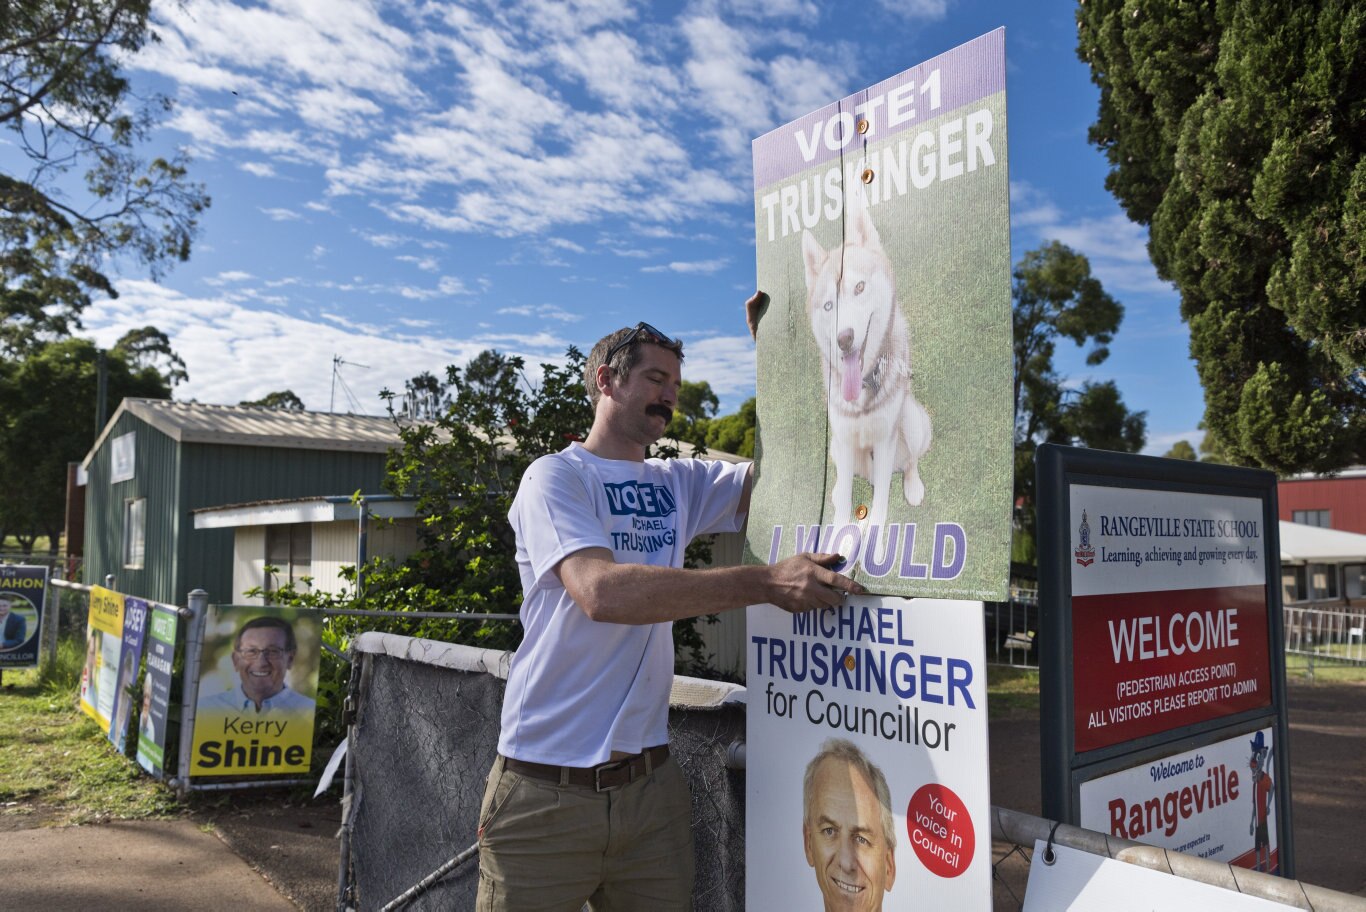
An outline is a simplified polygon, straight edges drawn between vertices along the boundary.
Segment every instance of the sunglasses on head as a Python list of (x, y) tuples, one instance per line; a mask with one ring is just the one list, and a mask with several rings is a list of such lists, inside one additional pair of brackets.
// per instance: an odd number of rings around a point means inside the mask
[(674, 339), (650, 324), (640, 321), (623, 339), (608, 350), (603, 363), (610, 365), (615, 354), (633, 342), (638, 339), (662, 346), (678, 354), (681, 359), (683, 344), (681, 340)]

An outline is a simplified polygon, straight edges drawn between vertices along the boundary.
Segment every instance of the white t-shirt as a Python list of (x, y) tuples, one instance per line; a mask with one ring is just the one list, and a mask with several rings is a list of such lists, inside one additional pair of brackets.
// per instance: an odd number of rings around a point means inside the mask
[(540, 458), (526, 471), (509, 515), (517, 539), (517, 557), (524, 593), (521, 615), (525, 637), (511, 664), (501, 717), (500, 754), (529, 762), (584, 767), (607, 761), (612, 751), (633, 753), (667, 741), (667, 717), (674, 662), (672, 624), (627, 625), (592, 621), (570, 596), (552, 570), (568, 555), (587, 548), (611, 549), (617, 562), (682, 567), (686, 545), (698, 534), (740, 530), (745, 516), (736, 513), (746, 480), (747, 465), (694, 459), (630, 461), (598, 458), (577, 443), (558, 453)]

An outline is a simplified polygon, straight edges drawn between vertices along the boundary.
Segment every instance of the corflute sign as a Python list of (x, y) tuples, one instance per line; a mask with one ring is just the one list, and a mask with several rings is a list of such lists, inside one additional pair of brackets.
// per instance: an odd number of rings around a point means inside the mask
[(757, 471), (748, 525), (746, 561), (773, 563), (801, 552), (839, 553), (847, 559), (840, 569), (881, 595), (1000, 600), (1006, 593), (1010, 551), (1013, 412), (1004, 31), (999, 29), (835, 102), (754, 140), (757, 286), (771, 297), (757, 328)]

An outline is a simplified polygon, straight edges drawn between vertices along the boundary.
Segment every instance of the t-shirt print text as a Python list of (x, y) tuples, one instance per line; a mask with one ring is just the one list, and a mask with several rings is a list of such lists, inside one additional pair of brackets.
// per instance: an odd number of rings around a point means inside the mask
[(672, 494), (667, 488), (644, 482), (630, 482), (604, 485), (610, 509), (614, 515), (631, 517), (632, 531), (611, 532), (614, 550), (621, 552), (654, 553), (664, 549), (671, 549), (675, 543), (675, 532), (671, 522), (664, 519), (677, 511), (676, 503)]

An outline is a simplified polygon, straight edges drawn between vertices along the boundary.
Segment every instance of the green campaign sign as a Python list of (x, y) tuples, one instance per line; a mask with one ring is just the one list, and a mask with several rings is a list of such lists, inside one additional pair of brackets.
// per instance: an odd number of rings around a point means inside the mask
[(1010, 547), (1013, 458), (1013, 386), (1004, 32), (997, 30), (762, 136), (753, 143), (758, 287), (771, 296), (758, 328), (757, 471), (745, 560), (770, 563), (804, 551), (845, 554), (845, 571), (877, 594), (999, 600), (1006, 597)]

